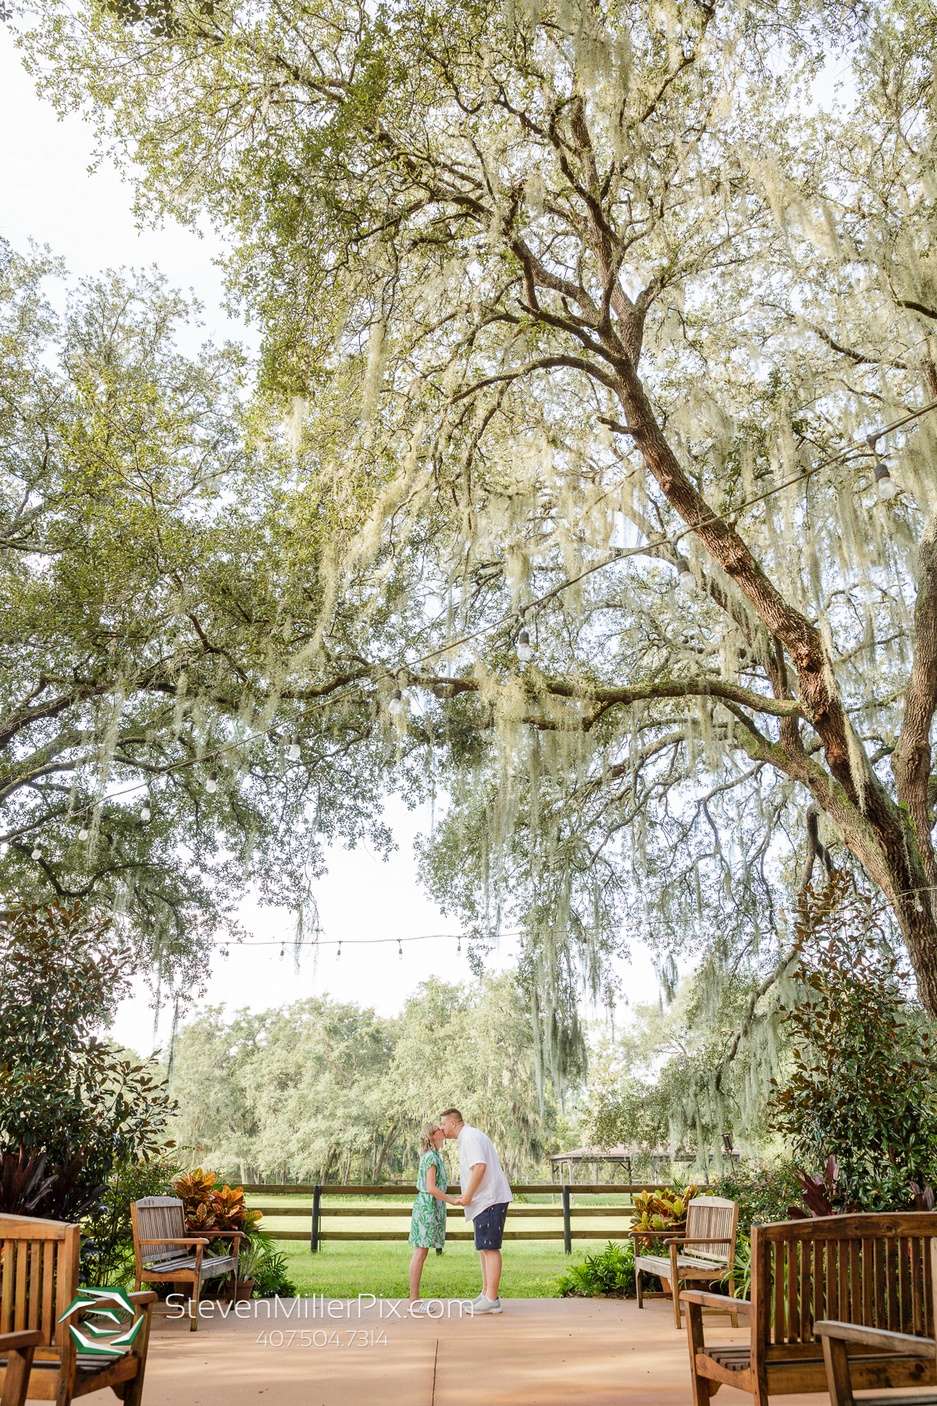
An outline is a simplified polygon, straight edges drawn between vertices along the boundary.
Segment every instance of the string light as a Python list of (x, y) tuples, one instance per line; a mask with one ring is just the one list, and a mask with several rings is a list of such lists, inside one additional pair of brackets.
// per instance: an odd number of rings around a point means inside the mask
[(301, 749), (297, 738), (293, 736), (287, 749), (287, 759), (292, 762), (298, 761), (301, 756)]
[(141, 822), (145, 823), (150, 821), (152, 812), (149, 797), (144, 802), (140, 812), (140, 816)]
[(888, 468), (882, 460), (877, 460), (874, 469), (877, 490), (880, 498), (888, 501), (898, 495), (899, 489), (891, 477)]
[(518, 659), (523, 663), (527, 663), (532, 658), (534, 650), (530, 640), (528, 629), (522, 629), (519, 634), (516, 650)]
[(688, 562), (681, 558), (678, 563), (677, 573), (677, 583), (680, 589), (689, 594), (695, 592), (696, 588), (696, 581)]
[(78, 832), (78, 837), (79, 841), (84, 842), (89, 839), (89, 831), (83, 822)]
[(461, 936), (459, 936), (457, 942), (457, 953), (461, 953)]
[(402, 958), (404, 955), (402, 943), (398, 938), (398, 957)]
[(397, 716), (404, 712), (406, 706), (401, 689), (397, 688), (393, 692), (391, 699), (388, 705), (388, 710), (392, 715)]
[(336, 960), (339, 960), (341, 956), (341, 948), (342, 944), (340, 940), (338, 943), (336, 955)]
[(214, 794), (217, 790), (217, 775), (215, 771), (212, 771), (206, 780), (205, 785), (205, 789), (208, 794)]
[(279, 956), (281, 960), (285, 957), (285, 944), (281, 944)]
[(41, 844), (37, 840), (31, 852), (31, 857), (35, 862), (41, 858), (42, 850)]

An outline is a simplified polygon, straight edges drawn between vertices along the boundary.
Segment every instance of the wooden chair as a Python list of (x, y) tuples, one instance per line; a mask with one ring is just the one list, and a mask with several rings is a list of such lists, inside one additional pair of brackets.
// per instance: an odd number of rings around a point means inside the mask
[(206, 1256), (205, 1251), (210, 1242), (209, 1238), (187, 1235), (182, 1200), (170, 1197), (149, 1197), (131, 1204), (131, 1213), (135, 1259), (135, 1286), (138, 1290), (141, 1283), (171, 1282), (191, 1286), (189, 1297), (190, 1330), (196, 1332), (198, 1325), (198, 1308), (203, 1284), (213, 1278), (234, 1274), (233, 1295), (236, 1299), (240, 1241), (245, 1237), (242, 1231), (210, 1231), (210, 1239), (230, 1239), (233, 1243), (232, 1254), (225, 1256)]
[(110, 1387), (126, 1406), (141, 1406), (152, 1307), (157, 1294), (149, 1292), (132, 1294), (130, 1299), (145, 1319), (127, 1356), (102, 1361), (79, 1353), (68, 1330), (69, 1323), (81, 1325), (81, 1313), (60, 1324), (57, 1319), (70, 1306), (78, 1290), (79, 1225), (13, 1215), (0, 1215), (0, 1334), (13, 1337), (0, 1336), (0, 1375), (2, 1406), (15, 1402), (25, 1383), (25, 1399), (55, 1401), (58, 1406), (68, 1406), (72, 1399)]
[[(633, 1231), (637, 1305), (643, 1309), (642, 1275), (649, 1272), (669, 1282), (676, 1327), (681, 1329), (680, 1286), (684, 1282), (727, 1280), (732, 1298), (736, 1295), (732, 1267), (734, 1263), (738, 1217), (738, 1204), (725, 1198), (700, 1196), (691, 1199), (688, 1206), (686, 1230), (683, 1235), (667, 1237), (664, 1243), (670, 1248), (668, 1257), (640, 1253), (640, 1241), (648, 1238), (647, 1231)], [(736, 1326), (737, 1320), (733, 1311), (732, 1322)]]
[[(827, 1391), (827, 1370), (818, 1330), (841, 1324), (866, 1330), (884, 1329), (903, 1338), (888, 1349), (876, 1332), (853, 1334), (854, 1353), (848, 1354), (851, 1385), (861, 1390), (937, 1384), (937, 1361), (934, 1350), (934, 1289), (931, 1270), (932, 1243), (937, 1235), (937, 1212), (913, 1212), (826, 1217), (752, 1227), (752, 1295), (750, 1303), (696, 1290), (684, 1291), (694, 1406), (705, 1406), (723, 1383), (751, 1393), (758, 1406), (766, 1406), (773, 1395)], [(703, 1330), (702, 1308), (719, 1307), (727, 1311), (732, 1304), (750, 1324), (749, 1343), (706, 1347)]]
[[(822, 1342), (831, 1406), (855, 1406), (849, 1351), (850, 1346), (896, 1353), (918, 1352), (925, 1348), (937, 1363), (937, 1338), (917, 1337), (883, 1328), (876, 1328), (825, 1320), (815, 1323), (815, 1332)], [(892, 1393), (885, 1396), (863, 1396), (863, 1406), (903, 1406), (910, 1402), (925, 1406), (936, 1406), (937, 1393), (915, 1393), (911, 1396)], [(930, 1244), (931, 1255), (930, 1272), (932, 1303), (937, 1297), (937, 1239)]]
[(5, 1369), (0, 1406), (24, 1406), (35, 1348), (41, 1343), (42, 1333), (38, 1330), (0, 1334), (0, 1361)]

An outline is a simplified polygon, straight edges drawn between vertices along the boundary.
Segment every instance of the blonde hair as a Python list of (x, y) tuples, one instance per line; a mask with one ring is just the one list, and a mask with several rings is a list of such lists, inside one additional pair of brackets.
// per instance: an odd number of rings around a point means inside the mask
[(421, 1127), (420, 1136), (420, 1153), (423, 1154), (431, 1150), (435, 1150), (435, 1145), (432, 1140), (433, 1135), (438, 1131), (439, 1125), (434, 1122), (428, 1122)]

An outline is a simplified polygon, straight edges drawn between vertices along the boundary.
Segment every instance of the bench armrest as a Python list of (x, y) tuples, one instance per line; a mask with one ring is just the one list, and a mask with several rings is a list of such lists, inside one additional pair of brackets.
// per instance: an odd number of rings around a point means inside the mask
[(829, 1320), (816, 1322), (813, 1329), (817, 1336), (835, 1339), (851, 1344), (900, 1353), (915, 1353), (919, 1355), (937, 1357), (937, 1340), (925, 1337), (918, 1337), (893, 1331)]
[(707, 1291), (685, 1290), (680, 1293), (680, 1301), (690, 1304), (694, 1304), (706, 1308), (713, 1308), (732, 1313), (736, 1313), (744, 1317), (750, 1317), (751, 1311), (751, 1304), (749, 1300), (733, 1298), (727, 1295), (717, 1294)]
[(43, 1340), (42, 1330), (34, 1329), (32, 1330), (23, 1330), (0, 1334), (0, 1352), (13, 1352), (41, 1345)]
[(212, 1232), (212, 1239), (225, 1238), (230, 1238), (238, 1240), (246, 1237), (246, 1232), (227, 1230)]
[(174, 1245), (187, 1247), (201, 1245), (209, 1245), (209, 1240), (203, 1237), (185, 1238), (162, 1237), (151, 1239), (137, 1239), (137, 1245)]

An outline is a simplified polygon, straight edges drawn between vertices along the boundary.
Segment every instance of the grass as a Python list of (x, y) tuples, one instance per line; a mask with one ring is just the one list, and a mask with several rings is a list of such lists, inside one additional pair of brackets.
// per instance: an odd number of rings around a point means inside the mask
[[(345, 1217), (324, 1219), (323, 1230), (393, 1231), (400, 1240), (360, 1243), (344, 1241), (325, 1242), (314, 1256), (304, 1241), (277, 1242), (277, 1248), (287, 1255), (290, 1275), (301, 1295), (321, 1294), (336, 1298), (352, 1298), (361, 1292), (398, 1298), (408, 1293), (408, 1267), (412, 1251), (407, 1243), (413, 1195), (370, 1197), (333, 1197), (323, 1196), (323, 1206), (339, 1206), (349, 1212)], [(557, 1297), (559, 1277), (574, 1264), (581, 1264), (585, 1256), (602, 1250), (609, 1239), (623, 1242), (630, 1217), (621, 1214), (630, 1207), (631, 1196), (610, 1194), (600, 1198), (583, 1196), (579, 1204), (589, 1206), (608, 1205), (611, 1216), (576, 1220), (574, 1196), (573, 1226), (594, 1232), (595, 1239), (575, 1240), (572, 1256), (564, 1256), (561, 1240), (546, 1242), (506, 1241), (502, 1287), (506, 1297)], [(479, 1258), (471, 1243), (450, 1241), (440, 1257), (431, 1252), (424, 1268), (422, 1291), (426, 1297), (473, 1297), (480, 1290)], [(253, 1193), (246, 1197), (250, 1206), (299, 1206), (312, 1213), (310, 1195)], [(267, 1212), (261, 1225), (275, 1236), (278, 1230), (307, 1231), (310, 1223), (305, 1217), (278, 1217)], [(561, 1231), (561, 1219), (532, 1217), (516, 1220), (509, 1228)], [(355, 1217), (355, 1208), (367, 1205), (399, 1209), (399, 1216)], [(560, 1198), (548, 1194), (517, 1197), (518, 1205), (559, 1205)], [(463, 1225), (461, 1219), (450, 1222), (450, 1228)]]
[[(353, 1298), (360, 1293), (397, 1298), (407, 1296), (409, 1258), (412, 1252), (403, 1234), (400, 1241), (324, 1244), (315, 1255), (300, 1242), (287, 1242), (276, 1246), (287, 1254), (290, 1275), (302, 1295), (322, 1294), (333, 1298)], [(581, 1264), (585, 1255), (603, 1248), (605, 1240), (575, 1242), (572, 1256), (565, 1256), (560, 1242), (509, 1242), (504, 1246), (503, 1295), (521, 1298), (558, 1297), (558, 1277), (573, 1264)], [(480, 1290), (479, 1256), (470, 1243), (461, 1242), (448, 1245), (441, 1256), (431, 1252), (426, 1259), (421, 1288), (424, 1297), (474, 1297)]]

